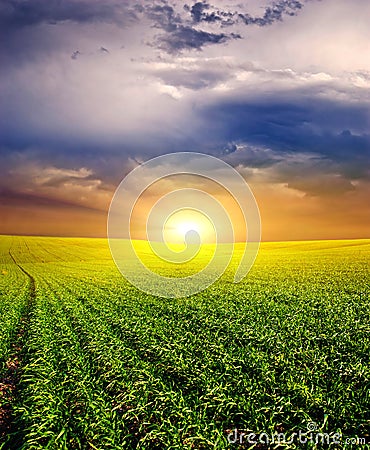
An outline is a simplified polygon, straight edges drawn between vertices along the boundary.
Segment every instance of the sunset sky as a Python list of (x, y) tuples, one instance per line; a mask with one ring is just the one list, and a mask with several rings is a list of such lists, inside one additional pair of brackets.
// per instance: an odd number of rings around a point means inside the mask
[(260, 208), (263, 240), (351, 238), (369, 237), (370, 207), (370, 2), (365, 0), (279, 0), (274, 2), (261, 0), (206, 0), (202, 2), (157, 0), (0, 0), (0, 234), (105, 236), (108, 209), (113, 193), (124, 176), (139, 164), (155, 156), (181, 151), (200, 152), (219, 157), (236, 168), (252, 188)]

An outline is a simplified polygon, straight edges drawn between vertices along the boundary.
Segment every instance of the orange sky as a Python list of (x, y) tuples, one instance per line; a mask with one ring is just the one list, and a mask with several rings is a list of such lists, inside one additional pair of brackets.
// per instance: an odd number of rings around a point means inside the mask
[[(369, 238), (370, 210), (367, 206), (370, 195), (369, 185), (361, 189), (334, 195), (311, 196), (282, 184), (256, 183), (251, 187), (257, 200), (260, 211), (262, 227), (262, 240), (269, 241), (315, 239)], [(61, 204), (60, 200), (35, 201), (35, 199), (3, 198), (0, 204), (0, 234), (7, 234), (106, 237), (108, 201), (109, 195), (107, 199), (91, 198), (89, 207), (69, 203)], [(160, 189), (154, 194), (144, 196), (138, 204), (134, 214), (132, 223), (133, 237), (144, 238), (145, 219), (148, 209), (154, 202), (162, 191)], [(214, 195), (221, 200), (232, 218), (237, 240), (243, 240), (245, 235), (242, 217), (234, 202), (226, 197), (222, 198), (222, 191), (215, 189)]]

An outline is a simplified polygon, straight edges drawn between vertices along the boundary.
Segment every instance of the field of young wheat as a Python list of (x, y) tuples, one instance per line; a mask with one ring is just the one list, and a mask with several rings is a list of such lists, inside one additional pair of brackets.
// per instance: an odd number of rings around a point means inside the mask
[(370, 240), (263, 243), (253, 270), (240, 284), (234, 284), (228, 273), (207, 290), (188, 298), (164, 299), (144, 294), (129, 284), (115, 268), (106, 240), (1, 236), (0, 241), (0, 414), (1, 448), (98, 449), (219, 449), (234, 448), (225, 437), (233, 429), (270, 433), (278, 431), (288, 434), (314, 423), (319, 431), (350, 436), (366, 435), (370, 428), (370, 365), (370, 295), (369, 282)]

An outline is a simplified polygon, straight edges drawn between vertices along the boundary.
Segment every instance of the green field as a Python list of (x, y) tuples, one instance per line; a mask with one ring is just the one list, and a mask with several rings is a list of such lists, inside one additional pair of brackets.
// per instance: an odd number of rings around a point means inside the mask
[(0, 240), (0, 316), (1, 448), (47, 449), (216, 449), (237, 448), (226, 441), (227, 430), (236, 428), (260, 432), (307, 430), (307, 424), (314, 421), (320, 431), (331, 433), (339, 432), (346, 436), (367, 435), (370, 428), (370, 320), (369, 280), (370, 240), (264, 243), (252, 271), (240, 284), (232, 284), (232, 268), (208, 290), (186, 299), (162, 299), (143, 294), (123, 279), (112, 261), (107, 242), (101, 239), (14, 237), (2, 236)]

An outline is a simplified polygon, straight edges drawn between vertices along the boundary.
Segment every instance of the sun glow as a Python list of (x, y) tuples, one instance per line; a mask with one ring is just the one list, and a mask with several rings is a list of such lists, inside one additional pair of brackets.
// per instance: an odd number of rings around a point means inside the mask
[(187, 232), (193, 231), (197, 232), (199, 235), (200, 229), (199, 224), (195, 222), (186, 221), (181, 223), (177, 226), (177, 231), (182, 235), (186, 235)]
[(164, 237), (167, 242), (174, 243), (185, 244), (187, 235), (192, 232), (198, 234), (199, 238), (202, 243), (209, 243), (215, 241), (215, 230), (209, 218), (200, 212), (196, 210), (187, 209), (176, 212), (169, 217), (164, 226)]

